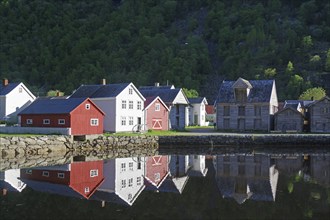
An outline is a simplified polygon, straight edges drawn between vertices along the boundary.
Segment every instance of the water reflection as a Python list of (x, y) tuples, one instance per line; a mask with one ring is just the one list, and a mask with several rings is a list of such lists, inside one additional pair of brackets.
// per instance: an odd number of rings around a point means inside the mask
[[(215, 155), (159, 155), (144, 157), (135, 157), (119, 158), (95, 161), (77, 161), (62, 165), (8, 170), (1, 172), (0, 186), (4, 195), (14, 192), (24, 192), (27, 188), (36, 191), (97, 202), (100, 207), (107, 207), (111, 204), (130, 207), (139, 202), (138, 198), (142, 195), (155, 196), (165, 195), (178, 196), (183, 196), (188, 194), (193, 190), (186, 186), (190, 183), (196, 182), (196, 179), (204, 179), (213, 182), (216, 187), (216, 193), (212, 192), (212, 198), (216, 197), (223, 202), (233, 202), (241, 207), (250, 202), (265, 202), (269, 204), (274, 204), (278, 202), (278, 197), (282, 199), (289, 195), (293, 196), (295, 191), (307, 197), (302, 199), (320, 202), (314, 207), (322, 207), (322, 212), (329, 213), (330, 189), (330, 154), (300, 154), (285, 155), (262, 153), (246, 154), (227, 153)], [(302, 183), (310, 183), (311, 189), (303, 188), (307, 185)], [(291, 200), (295, 202), (301, 201), (301, 197)], [(201, 195), (192, 195), (200, 198)], [(214, 203), (219, 201), (215, 198)], [(198, 186), (202, 188), (203, 184)]]

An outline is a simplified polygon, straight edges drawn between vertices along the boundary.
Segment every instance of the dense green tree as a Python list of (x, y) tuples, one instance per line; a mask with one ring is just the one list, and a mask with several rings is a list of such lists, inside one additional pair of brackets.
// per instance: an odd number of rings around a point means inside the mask
[(199, 96), (198, 92), (194, 89), (191, 89), (183, 88), (183, 91), (187, 97), (188, 98), (195, 98)]
[(303, 92), (299, 97), (300, 100), (319, 100), (325, 96), (326, 94), (325, 90), (323, 88), (319, 87), (312, 87), (314, 88), (310, 88)]

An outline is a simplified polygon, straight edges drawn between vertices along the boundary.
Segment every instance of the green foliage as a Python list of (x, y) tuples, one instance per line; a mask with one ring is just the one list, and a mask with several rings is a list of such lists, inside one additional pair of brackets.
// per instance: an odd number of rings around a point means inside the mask
[(310, 49), (313, 45), (312, 37), (310, 35), (308, 36), (304, 36), (302, 42), (302, 44), (303, 48), (308, 49)]
[(315, 88), (310, 88), (303, 92), (299, 97), (300, 100), (319, 100), (325, 96), (326, 96), (326, 93), (324, 89), (320, 87), (313, 87)]
[(267, 78), (274, 78), (275, 77), (277, 73), (276, 72), (276, 68), (268, 68), (264, 70), (264, 76)]
[(286, 73), (290, 75), (293, 73), (294, 69), (293, 63), (290, 61), (289, 61), (286, 68)]
[(47, 92), (47, 96), (63, 96), (64, 94), (64, 93), (58, 90), (51, 90)]
[(188, 98), (195, 98), (199, 96), (198, 92), (196, 90), (192, 89), (183, 88), (183, 91), (187, 97)]

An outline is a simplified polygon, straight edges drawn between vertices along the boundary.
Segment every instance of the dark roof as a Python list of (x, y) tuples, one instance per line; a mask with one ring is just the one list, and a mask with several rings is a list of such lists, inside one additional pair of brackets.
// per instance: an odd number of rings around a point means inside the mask
[[(252, 87), (247, 98), (247, 102), (268, 102), (270, 101), (274, 80), (251, 80), (247, 81), (252, 85)], [(232, 87), (236, 81), (223, 81), (221, 85), (219, 90), (217, 102), (220, 103), (233, 103), (237, 101), (235, 101), (234, 90)]]
[(195, 98), (188, 98), (190, 104), (202, 103), (202, 101), (203, 101), (205, 97), (197, 97)]
[(285, 100), (285, 104), (284, 107), (288, 106), (287, 105), (292, 107), (297, 108), (298, 104), (302, 105), (300, 106), (302, 107), (306, 107), (312, 103), (316, 102), (312, 100)]
[(86, 97), (93, 98), (94, 98), (115, 97), (123, 91), (130, 83), (120, 83), (118, 84), (96, 85), (82, 85), (75, 91), (73, 93), (70, 97), (71, 98), (88, 98)]
[(79, 106), (82, 102), (86, 100), (86, 98), (80, 98), (62, 99), (52, 98), (46, 97), (48, 98), (39, 98), (37, 99), (21, 112), (20, 114), (62, 114), (69, 113)]
[(146, 99), (144, 103), (144, 107), (146, 107), (155, 100), (158, 96), (152, 96), (150, 97), (145, 97), (145, 99)]
[(150, 89), (148, 90), (159, 89), (173, 89), (175, 88), (174, 85), (168, 85), (164, 86), (141, 86), (140, 85), (139, 90), (141, 89), (146, 90)]
[(166, 104), (172, 103), (175, 99), (180, 91), (180, 89), (146, 89), (140, 88), (139, 90), (141, 94), (145, 97), (159, 96)]
[(0, 95), (7, 95), (9, 93), (21, 83), (9, 83), (9, 84), (5, 86), (2, 84), (0, 84)]

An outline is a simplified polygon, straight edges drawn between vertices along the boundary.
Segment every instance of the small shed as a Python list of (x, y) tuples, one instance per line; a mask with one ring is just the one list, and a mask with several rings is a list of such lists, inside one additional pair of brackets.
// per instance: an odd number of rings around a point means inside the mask
[(144, 106), (146, 106), (144, 112), (145, 112), (145, 116), (146, 122), (148, 129), (157, 130), (168, 130), (169, 128), (169, 110), (165, 103), (163, 102), (159, 96), (153, 97), (146, 97), (146, 102), (145, 100)]
[(304, 118), (303, 114), (296, 109), (289, 107), (287, 107), (279, 111), (274, 114), (275, 122), (275, 130), (280, 130), (283, 132), (289, 131), (289, 130), (293, 131), (302, 132), (303, 131), (304, 123)]

